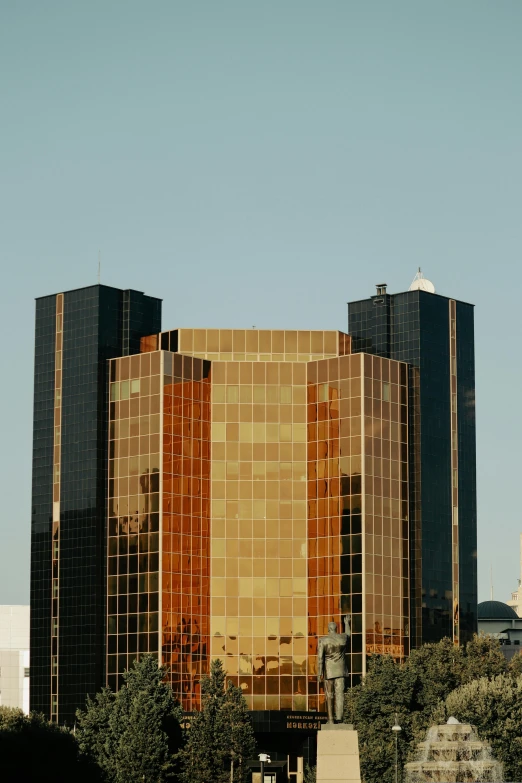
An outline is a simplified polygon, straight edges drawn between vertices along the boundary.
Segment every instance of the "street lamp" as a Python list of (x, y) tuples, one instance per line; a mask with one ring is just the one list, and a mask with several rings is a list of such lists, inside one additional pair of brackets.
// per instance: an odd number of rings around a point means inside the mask
[(395, 736), (395, 783), (398, 783), (398, 735), (402, 729), (400, 725), (398, 724), (397, 713), (395, 713), (395, 723), (392, 727), (392, 731), (394, 732)]
[(271, 763), (271, 759), (269, 755), (265, 753), (262, 753), (258, 754), (259, 762), (260, 760), (261, 783), (264, 783), (264, 767), (265, 763)]

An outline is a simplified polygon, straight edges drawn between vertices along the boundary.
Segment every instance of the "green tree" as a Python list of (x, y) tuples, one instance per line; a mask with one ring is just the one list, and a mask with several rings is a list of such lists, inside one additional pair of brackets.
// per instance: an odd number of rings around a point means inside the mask
[(522, 653), (517, 653), (510, 661), (508, 666), (508, 670), (511, 675), (516, 678), (522, 674)]
[(237, 783), (246, 779), (247, 771), (246, 761), (253, 755), (255, 748), (253, 731), (245, 701), (240, 690), (230, 682), (225, 686), (226, 675), (220, 660), (214, 660), (211, 664), (210, 676), (203, 678), (201, 686), (202, 699), (201, 710), (193, 714), (186, 744), (179, 756), (182, 765), (181, 778), (182, 783), (228, 783), (232, 779)]
[(507, 662), (497, 639), (482, 633), (478, 635), (475, 635), (465, 648), (465, 664), (464, 681), (467, 682), (483, 677), (492, 678), (507, 671)]
[(43, 715), (33, 713), (26, 715), (19, 709), (0, 707), (0, 778), (3, 783), (69, 783), (72, 779), (77, 783), (94, 783), (101, 780), (98, 768), (80, 755), (78, 745), (74, 736), (69, 730), (48, 722)]
[(371, 656), (368, 672), (362, 683), (347, 692), (344, 718), (345, 722), (354, 724), (359, 734), (359, 746), (362, 778), (368, 783), (394, 783), (395, 738), (391, 729), (395, 721), (396, 714), (402, 729), (398, 739), (399, 760), (402, 766), (408, 748), (413, 736), (413, 724), (412, 713), (416, 705), (415, 694), (416, 678), (407, 667), (397, 665), (390, 656)]
[(415, 684), (412, 721), (413, 731), (411, 739), (415, 743), (431, 724), (432, 713), (440, 701), (445, 699), (448, 694), (462, 683), (467, 667), (465, 650), (454, 644), (448, 637), (437, 643), (422, 645), (420, 648), (413, 650), (403, 666), (412, 672), (415, 678)]
[(115, 705), (115, 694), (108, 688), (104, 688), (92, 699), (88, 695), (85, 713), (78, 710), (75, 733), (81, 753), (86, 757), (90, 757), (99, 767), (107, 780), (112, 780), (115, 775), (115, 762), (116, 742), (115, 737), (110, 727), (110, 721)]
[(491, 744), (494, 757), (504, 764), (504, 780), (522, 780), (522, 677), (515, 678), (509, 674), (501, 674), (491, 679), (484, 677), (466, 683), (448, 695), (444, 705), (446, 717), (453, 716), (462, 722), (474, 724), (482, 738)]
[(229, 742), (230, 762), (232, 774), (229, 780), (238, 782), (246, 780), (249, 772), (246, 762), (253, 757), (256, 747), (252, 725), (248, 711), (247, 705), (240, 688), (236, 687), (232, 682), (228, 680), (223, 709), (223, 720), (229, 731)]
[(182, 713), (170, 687), (165, 681), (166, 668), (158, 666), (157, 658), (147, 654), (134, 663), (130, 670), (125, 673), (123, 686), (115, 695), (105, 689), (93, 700), (88, 700), (86, 712), (77, 712), (77, 735), (81, 750), (95, 760), (104, 773), (105, 779), (111, 783), (163, 783), (173, 778), (175, 774), (174, 757), (179, 749), (182, 740), (180, 725)]
[(505, 670), (506, 665), (498, 640), (484, 636), (476, 637), (464, 648), (458, 647), (449, 639), (444, 639), (438, 643), (425, 645), (413, 651), (403, 664), (399, 664), (389, 657), (373, 656), (369, 661), (368, 672), (362, 683), (349, 691), (346, 697), (345, 722), (353, 723), (358, 731), (361, 751), (361, 767), (366, 783), (391, 783), (394, 779), (393, 764), (395, 749), (392, 728), (396, 712), (402, 730), (398, 737), (399, 762), (401, 767), (411, 755), (427, 730), (441, 714), (441, 705), (453, 690), (479, 676), (494, 677)]

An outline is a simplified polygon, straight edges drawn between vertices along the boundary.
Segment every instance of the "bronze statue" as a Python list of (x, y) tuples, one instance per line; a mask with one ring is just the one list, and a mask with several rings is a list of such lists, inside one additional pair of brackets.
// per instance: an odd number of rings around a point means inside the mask
[(334, 713), (336, 722), (342, 722), (344, 703), (345, 679), (349, 673), (346, 660), (348, 642), (351, 635), (350, 622), (350, 615), (346, 615), (344, 619), (345, 633), (337, 633), (337, 623), (331, 622), (328, 626), (328, 635), (320, 638), (318, 645), (318, 683), (323, 677), (328, 713), (328, 723), (334, 723)]

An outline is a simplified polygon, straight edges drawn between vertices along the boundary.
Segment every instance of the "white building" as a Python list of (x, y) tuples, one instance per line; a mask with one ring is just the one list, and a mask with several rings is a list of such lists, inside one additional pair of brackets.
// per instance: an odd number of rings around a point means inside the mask
[(19, 707), (27, 714), (29, 711), (29, 624), (30, 610), (29, 606), (13, 605), (0, 605), (0, 706)]
[(506, 602), (508, 606), (511, 606), (515, 611), (519, 617), (522, 617), (522, 533), (520, 536), (520, 577), (518, 580), (518, 589), (511, 594), (511, 599)]

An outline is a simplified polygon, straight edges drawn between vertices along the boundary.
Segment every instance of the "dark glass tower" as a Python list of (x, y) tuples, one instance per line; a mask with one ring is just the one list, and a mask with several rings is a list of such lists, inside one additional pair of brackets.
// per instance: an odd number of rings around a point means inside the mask
[(104, 685), (104, 650), (106, 603), (106, 522), (108, 467), (108, 359), (140, 352), (140, 337), (161, 330), (161, 300), (130, 290), (124, 291), (101, 284), (37, 299), (36, 308), (31, 563), (31, 708), (57, 721), (73, 723), (76, 708), (84, 706), (87, 694), (93, 694)]
[(477, 617), (476, 526), (475, 380), (474, 367), (474, 313), (472, 305), (420, 290), (390, 295), (384, 285), (377, 287), (377, 295), (367, 299), (349, 303), (349, 332), (352, 337), (354, 352), (366, 352), (409, 363), (409, 491), (411, 606), (411, 637), (413, 646), (451, 636), (455, 642), (465, 643), (476, 630)]

